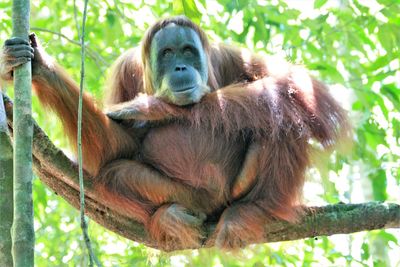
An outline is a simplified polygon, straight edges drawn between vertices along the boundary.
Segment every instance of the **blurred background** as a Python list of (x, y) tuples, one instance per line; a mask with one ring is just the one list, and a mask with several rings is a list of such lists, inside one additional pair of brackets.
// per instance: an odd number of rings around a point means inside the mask
[[(332, 93), (349, 112), (354, 128), (354, 145), (344, 153), (334, 153), (330, 155), (319, 155), (313, 167), (308, 172), (308, 180), (304, 190), (305, 202), (309, 205), (324, 205), (330, 203), (356, 203), (370, 201), (381, 201), (400, 202), (400, 31), (400, 0), (293, 0), (289, 1), (271, 0), (237, 1), (223, 0), (176, 0), (163, 1), (98, 0), (89, 2), (86, 30), (86, 90), (96, 97), (101, 105), (104, 82), (111, 64), (122, 52), (138, 44), (145, 30), (160, 17), (184, 14), (201, 25), (213, 42), (225, 42), (266, 54), (284, 58), (292, 63), (304, 65), (315, 76), (328, 84)], [(90, 221), (90, 235), (97, 255), (105, 266), (400, 266), (400, 229), (383, 230), (262, 245), (254, 245), (235, 253), (223, 253), (215, 249), (206, 249), (166, 254), (120, 237)], [(78, 212), (41, 184), (36, 176), (34, 183), (34, 198), (36, 241), (36, 255), (35, 262), (37, 266), (87, 266), (88, 259), (81, 233)], [(31, 31), (36, 33), (47, 51), (78, 81), (80, 73), (80, 50), (78, 34), (81, 28), (83, 0), (53, 1), (31, 0)], [(55, 116), (51, 116), (42, 109), (38, 101), (34, 98), (34, 118), (50, 137), (55, 144), (69, 152), (61, 125)], [(11, 36), (11, 0), (1, 0), (0, 5), (0, 39), (2, 43)]]

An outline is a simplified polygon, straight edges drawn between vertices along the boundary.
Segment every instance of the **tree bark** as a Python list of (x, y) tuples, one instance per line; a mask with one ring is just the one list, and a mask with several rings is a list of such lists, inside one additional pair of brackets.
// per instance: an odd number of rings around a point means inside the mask
[[(400, 205), (393, 203), (370, 202), (359, 204), (339, 204), (320, 207), (307, 207), (305, 215), (299, 223), (293, 224), (278, 220), (272, 221), (265, 225), (266, 232), (263, 242), (274, 242), (316, 237), (323, 235), (344, 234), (368, 230), (392, 228), (400, 228)], [(34, 130), (34, 143), (33, 147), (34, 159), (34, 168), (41, 180), (57, 194), (64, 198), (75, 208), (79, 208), (79, 185), (76, 164), (72, 162), (59, 150), (51, 142), (41, 129), (35, 123)], [(104, 227), (120, 235), (151, 247), (161, 249), (148, 235), (143, 225), (106, 207), (102, 202), (101, 197), (93, 189), (90, 183), (90, 176), (85, 174), (86, 179), (85, 186), (86, 197), (85, 202), (87, 215)], [(10, 121), (13, 117), (8, 113), (12, 112), (12, 102), (5, 97), (7, 117)], [(206, 225), (208, 238), (212, 233), (216, 222)], [(173, 250), (194, 249), (194, 247), (177, 247)]]
[(11, 229), (13, 220), (13, 150), (8, 131), (7, 120), (3, 102), (2, 94), (0, 94), (0, 170), (0, 208), (1, 212), (0, 227), (0, 266), (13, 266), (12, 251)]
[[(14, 69), (14, 87), (15, 95), (14, 118), (14, 214), (12, 230), (13, 252), (14, 266), (19, 267), (19, 266), (28, 267), (34, 265), (34, 239), (33, 214), (32, 191), (32, 180), (33, 176), (32, 169), (32, 136), (33, 130), (31, 104), (31, 63), (29, 62)], [(30, 5), (29, 0), (14, 0), (12, 11), (13, 37), (20, 37), (29, 40), (29, 25)]]

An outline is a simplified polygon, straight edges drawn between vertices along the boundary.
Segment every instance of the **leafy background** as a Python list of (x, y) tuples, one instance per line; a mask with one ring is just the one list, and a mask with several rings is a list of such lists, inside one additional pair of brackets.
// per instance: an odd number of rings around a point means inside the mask
[[(282, 1), (278, 0), (237, 1), (219, 0), (180, 0), (159, 1), (99, 0), (89, 2), (87, 28), (86, 88), (101, 102), (104, 81), (110, 65), (122, 51), (138, 44), (146, 28), (159, 18), (183, 13), (201, 25), (213, 41), (230, 43), (263, 53), (283, 57), (292, 62), (306, 66), (314, 75), (328, 84), (332, 92), (349, 112), (354, 126), (354, 144), (344, 154), (322, 155), (315, 162), (315, 168), (310, 169), (308, 181), (305, 188), (305, 202), (314, 205), (342, 202), (385, 201), (400, 202), (400, 121), (400, 49), (400, 2), (396, 0), (317, 0), (313, 1), (301, 0)], [(233, 254), (207, 249), (166, 254), (120, 237), (91, 222), (90, 233), (96, 253), (105, 266), (400, 266), (400, 230), (377, 231), (253, 246)], [(87, 266), (88, 260), (81, 234), (78, 212), (70, 207), (66, 202), (44, 187), (36, 177), (34, 184), (34, 201), (36, 238), (36, 266)], [(80, 50), (78, 35), (81, 23), (83, 6), (82, 0), (54, 1), (32, 0), (31, 5), (31, 27), (41, 40), (47, 51), (78, 81), (80, 68)], [(61, 125), (57, 119), (44, 111), (35, 98), (34, 103), (34, 117), (59, 147), (68, 148)], [(11, 36), (11, 0), (3, 0), (0, 4), (0, 38), (2, 42)]]

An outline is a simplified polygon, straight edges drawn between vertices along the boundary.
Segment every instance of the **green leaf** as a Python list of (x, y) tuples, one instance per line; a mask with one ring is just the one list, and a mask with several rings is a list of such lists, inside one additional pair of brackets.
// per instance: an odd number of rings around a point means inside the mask
[(340, 83), (344, 83), (344, 79), (342, 75), (337, 69), (337, 68), (331, 65), (327, 62), (323, 62), (319, 63), (309, 64), (308, 67), (312, 70), (318, 70), (322, 72), (325, 75), (330, 78), (334, 81)]
[(380, 231), (378, 235), (379, 237), (383, 239), (387, 242), (391, 241), (392, 242), (397, 245), (399, 244), (398, 240), (397, 240), (396, 236), (385, 231)]
[(321, 7), (327, 3), (327, 0), (315, 0), (314, 4), (314, 8), (317, 9), (321, 8)]
[(400, 89), (398, 88), (394, 85), (386, 85), (382, 87), (380, 91), (384, 95), (390, 100), (398, 111), (400, 111)]
[(196, 23), (200, 23), (200, 22), (202, 15), (198, 9), (194, 0), (174, 0), (173, 3), (173, 11), (175, 15), (178, 15), (183, 14), (192, 20)]
[(113, 10), (108, 9), (106, 14), (106, 18), (107, 22), (111, 27), (114, 26), (115, 22), (116, 22), (116, 18), (115, 14)]
[(384, 102), (383, 98), (381, 96), (377, 95), (376, 96), (375, 95), (376, 99), (376, 100), (382, 112), (386, 119), (387, 121), (389, 118), (389, 111)]
[(386, 52), (390, 54), (392, 51), (395, 44), (395, 37), (393, 33), (393, 30), (397, 31), (399, 29), (393, 29), (389, 24), (385, 24), (379, 27), (378, 37), (381, 44), (386, 51)]
[(386, 185), (387, 187), (386, 175), (385, 171), (381, 169), (371, 175), (369, 175), (369, 177), (372, 181), (373, 192), (374, 200), (381, 201), (385, 201), (387, 198)]
[(392, 126), (394, 133), (394, 138), (395, 136), (398, 140), (400, 137), (400, 122), (397, 118), (393, 118), (392, 121)]
[(369, 247), (368, 243), (366, 243), (364, 242), (361, 247), (361, 259), (364, 261), (369, 259), (370, 258), (370, 254)]
[[(266, 23), (265, 19), (264, 14), (260, 12), (256, 12), (256, 16), (257, 20), (255, 24), (255, 30), (254, 43), (258, 43), (256, 42), (261, 41), (265, 44), (267, 44), (269, 40), (270, 36), (270, 30), (266, 27)], [(253, 23), (249, 23), (250, 26)]]
[(385, 137), (385, 130), (379, 127), (379, 126), (376, 121), (373, 121), (369, 122), (363, 126), (365, 132), (365, 136), (367, 141), (368, 146), (372, 148), (374, 150), (376, 150), (377, 146), (383, 144), (383, 145), (387, 145), (387, 143)]
[(391, 60), (392, 59), (386, 56), (380, 56), (373, 62), (369, 68), (371, 71), (375, 71), (383, 67), (386, 67), (389, 63)]

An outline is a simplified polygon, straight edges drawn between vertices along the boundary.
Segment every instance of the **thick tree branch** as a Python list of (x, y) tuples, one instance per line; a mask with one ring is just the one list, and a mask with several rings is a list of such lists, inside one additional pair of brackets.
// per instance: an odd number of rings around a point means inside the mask
[[(324, 235), (343, 234), (375, 229), (400, 228), (400, 204), (371, 202), (360, 204), (339, 204), (320, 207), (308, 207), (302, 221), (294, 225), (283, 221), (271, 221), (266, 227), (265, 243), (300, 239)], [(64, 198), (75, 208), (79, 208), (79, 197), (78, 174), (76, 165), (57, 148), (51, 142), (39, 127), (35, 123), (33, 152), (34, 156), (34, 168), (41, 180), (57, 194)], [(149, 237), (143, 225), (108, 208), (102, 203), (101, 198), (92, 188), (90, 176), (86, 174), (85, 191), (87, 195), (85, 203), (87, 215), (102, 226), (127, 238), (145, 244), (150, 247), (159, 248)], [(12, 102), (5, 97), (5, 104), (9, 125), (11, 125), (12, 115)], [(206, 225), (209, 237), (216, 224)], [(193, 248), (175, 247), (176, 250)]]

